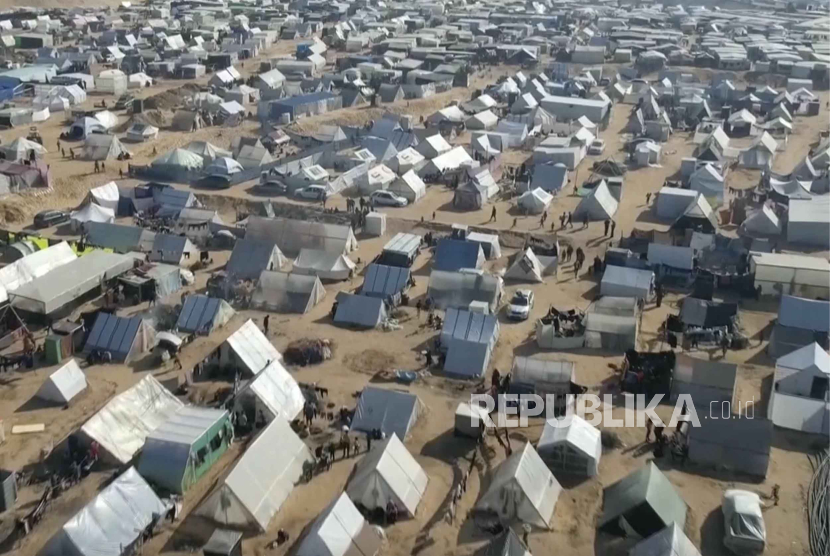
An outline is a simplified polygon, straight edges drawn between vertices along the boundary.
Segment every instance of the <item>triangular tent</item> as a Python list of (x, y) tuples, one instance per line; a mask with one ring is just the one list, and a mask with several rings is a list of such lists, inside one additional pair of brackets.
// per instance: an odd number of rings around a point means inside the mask
[(613, 218), (617, 211), (618, 207), (618, 202), (611, 193), (604, 179), (579, 203), (573, 214), (573, 218), (580, 222), (586, 214), (590, 221), (602, 221)]
[(82, 391), (87, 388), (87, 382), (84, 374), (75, 359), (71, 359), (65, 364), (49, 376), (36, 393), (36, 397), (45, 400), (61, 404), (66, 404)]
[(414, 517), (416, 509), (424, 494), (429, 480), (427, 475), (396, 434), (392, 433), (385, 442), (377, 446), (357, 464), (354, 474), (345, 491), (353, 501), (369, 510), (378, 509), (385, 510), (389, 502), (394, 503), (400, 510), (405, 510), (408, 515)]
[(526, 282), (534, 282), (539, 283), (543, 282), (543, 267), (539, 260), (533, 252), (531, 248), (527, 248), (524, 252), (519, 255), (511, 266), (507, 270), (504, 276), (505, 279), (509, 279)]
[(379, 551), (383, 540), (374, 529), (363, 517), (346, 494), (342, 493), (339, 497), (322, 512), (313, 523), (309, 532), (301, 542), (297, 550), (297, 556), (375, 556)]

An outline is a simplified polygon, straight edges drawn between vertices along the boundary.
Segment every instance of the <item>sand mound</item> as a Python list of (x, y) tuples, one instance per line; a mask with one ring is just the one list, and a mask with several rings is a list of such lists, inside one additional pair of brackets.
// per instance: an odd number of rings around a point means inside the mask
[(16, 224), (25, 222), (27, 219), (27, 213), (15, 203), (4, 201), (0, 203), (0, 222)]
[(355, 372), (365, 374), (374, 375), (382, 371), (390, 371), (395, 368), (396, 360), (395, 355), (386, 352), (370, 349), (357, 354), (349, 354), (344, 358), (344, 362), (348, 368)]
[(200, 91), (200, 87), (196, 84), (192, 83), (188, 83), (178, 88), (165, 91), (149, 97), (144, 100), (144, 109), (173, 110), (183, 104), (184, 99), (196, 92)]

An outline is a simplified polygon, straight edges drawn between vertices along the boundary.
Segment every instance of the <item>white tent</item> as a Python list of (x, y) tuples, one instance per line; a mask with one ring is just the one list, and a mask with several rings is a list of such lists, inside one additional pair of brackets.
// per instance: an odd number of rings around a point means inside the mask
[(128, 75), (128, 88), (143, 88), (148, 86), (152, 86), (153, 82), (153, 78), (142, 72)]
[(155, 168), (163, 168), (197, 170), (202, 169), (204, 162), (202, 157), (186, 149), (178, 148), (162, 155), (152, 162), (151, 166)]
[(128, 87), (128, 79), (126, 73), (116, 69), (114, 70), (105, 70), (101, 72), (96, 79), (96, 90), (99, 92), (115, 95), (119, 95), (126, 91)]
[(702, 194), (708, 199), (716, 199), (716, 205), (722, 204), (724, 195), (724, 178), (713, 165), (707, 163), (696, 170), (690, 177), (690, 189)]
[(375, 191), (388, 189), (390, 185), (394, 182), (397, 177), (395, 173), (384, 164), (379, 164), (372, 168), (367, 172), (358, 178), (357, 183), (359, 191), (363, 195), (368, 195)]
[(423, 181), (414, 170), (411, 169), (405, 173), (394, 181), (389, 187), (390, 191), (407, 199), (409, 204), (413, 204), (424, 196), (426, 192), (426, 186)]
[(232, 470), (213, 493), (198, 508), (197, 515), (204, 516), (221, 525), (246, 529), (257, 529), (264, 532), (273, 518), (282, 506), (301, 477), (304, 463), (315, 461), (310, 450), (291, 428), (287, 420), (279, 418), (274, 420), (254, 439)]
[(577, 415), (573, 415), (565, 417), (547, 420), (536, 449), (541, 458), (553, 469), (578, 475), (595, 476), (598, 471), (598, 467), (602, 452), (602, 448), (600, 431), (592, 425)]
[(384, 510), (390, 501), (413, 517), (426, 489), (429, 479), (423, 469), (409, 452), (396, 434), (392, 433), (383, 444), (378, 445), (357, 464), (354, 474), (345, 491), (354, 502), (370, 510), (377, 508)]
[(531, 248), (527, 248), (524, 252), (517, 256), (513, 264), (509, 267), (504, 275), (504, 278), (518, 281), (539, 283), (543, 282), (543, 267), (541, 263), (534, 253)]
[(323, 299), (326, 292), (320, 281), (319, 277), (300, 273), (293, 273), (263, 270), (261, 274), (258, 285), (251, 298), (251, 306), (261, 310), (280, 313), (307, 313)]
[(597, 221), (602, 221), (613, 218), (617, 211), (619, 204), (610, 191), (604, 179), (593, 189), (589, 195), (582, 199), (574, 211), (573, 216), (574, 220), (581, 221), (587, 213), (588, 220)]
[(77, 211), (73, 211), (70, 218), (73, 230), (77, 232), (81, 230), (86, 222), (93, 222), (114, 223), (115, 219), (114, 209), (102, 207), (94, 203), (89, 203), (81, 209)]
[(679, 525), (675, 522), (635, 545), (628, 554), (628, 556), (701, 556), (700, 552), (683, 532), (682, 524)]
[(254, 415), (261, 410), (269, 421), (279, 416), (290, 422), (299, 415), (305, 405), (305, 399), (299, 385), (292, 375), (285, 369), (281, 362), (274, 360), (248, 384), (237, 396), (240, 408), (250, 403), (255, 410)]
[(30, 282), (47, 274), (53, 270), (78, 259), (69, 244), (64, 241), (60, 243), (30, 254), (0, 269), (0, 302), (8, 301), (8, 293)]
[(69, 520), (63, 526), (40, 552), (41, 556), (114, 556), (124, 554), (126, 548), (132, 546), (154, 520), (166, 513), (167, 509), (152, 489), (139, 474), (134, 467), (130, 468), (118, 477)]
[(22, 137), (19, 137), (7, 145), (0, 147), (0, 151), (5, 155), (5, 159), (10, 161), (25, 160), (30, 160), (33, 152), (36, 158), (40, 158), (47, 154), (47, 149), (40, 144)]
[(282, 361), (282, 356), (253, 321), (249, 319), (224, 342), (220, 346), (219, 364), (223, 367), (235, 367), (245, 371), (252, 375), (256, 375), (263, 371), (272, 361)]
[(242, 165), (237, 161), (228, 157), (220, 157), (215, 159), (208, 165), (204, 169), (205, 173), (212, 175), (220, 175), (229, 176), (243, 171), (244, 169)]
[(601, 281), (600, 288), (600, 292), (602, 296), (625, 297), (631, 297), (639, 299), (649, 300), (654, 281), (654, 271), (609, 265), (606, 268)]
[(493, 477), (488, 488), (476, 505), (476, 509), (495, 512), (503, 519), (508, 520), (516, 519), (525, 523), (550, 530), (554, 509), (562, 488), (539, 455), (527, 442), (521, 451), (515, 452), (495, 469)]
[(305, 274), (316, 275), (322, 280), (329, 280), (336, 281), (349, 279), (355, 268), (355, 264), (344, 254), (331, 253), (326, 251), (314, 249), (307, 249), (303, 248), (294, 262), (292, 272), (299, 274)]
[(517, 203), (522, 212), (526, 214), (540, 214), (547, 210), (553, 199), (552, 195), (539, 187), (531, 191), (527, 191), (518, 198)]
[(381, 536), (363, 517), (346, 494), (343, 493), (323, 511), (313, 523), (309, 532), (297, 549), (296, 556), (374, 556), (379, 553), (382, 542)]
[(36, 394), (38, 398), (57, 403), (66, 404), (82, 391), (87, 388), (87, 382), (84, 374), (75, 359), (71, 359), (61, 367), (50, 375), (41, 386)]
[(105, 406), (82, 426), (81, 430), (85, 435), (99, 443), (104, 450), (122, 464), (127, 464), (144, 445), (147, 435), (175, 414), (184, 405), (151, 375), (147, 375), (134, 386), (111, 399)]
[(95, 119), (107, 130), (111, 129), (119, 124), (118, 117), (113, 113), (109, 111), (105, 110), (95, 114), (93, 117)]
[(142, 122), (133, 122), (127, 130), (126, 134), (126, 138), (135, 142), (142, 142), (158, 138), (159, 128)]

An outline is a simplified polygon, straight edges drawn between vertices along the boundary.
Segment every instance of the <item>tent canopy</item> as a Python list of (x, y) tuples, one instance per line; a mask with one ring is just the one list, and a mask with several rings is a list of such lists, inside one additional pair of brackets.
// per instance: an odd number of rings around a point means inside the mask
[(202, 334), (207, 335), (215, 329), (226, 324), (235, 313), (231, 306), (224, 300), (199, 294), (190, 294), (185, 300), (178, 318), (176, 328), (182, 332)]
[(543, 282), (543, 266), (532, 250), (529, 246), (524, 252), (518, 255), (513, 263), (504, 274), (504, 278), (518, 281), (539, 283)]
[(97, 495), (94, 499), (68, 521), (64, 525), (49, 542), (40, 554), (44, 556), (87, 556), (120, 555), (142, 535), (145, 529), (154, 519), (166, 513), (165, 506), (151, 488), (139, 474), (134, 467), (130, 467)]
[(393, 266), (389, 266), (378, 264), (370, 264), (366, 269), (365, 277), (360, 293), (367, 296), (376, 297), (387, 300), (394, 300), (409, 288), (411, 281), (410, 269)]
[(444, 323), (440, 336), (442, 348), (446, 348), (447, 354), (444, 364), (444, 371), (449, 374), (469, 378), (481, 377), (485, 374), (493, 350), (499, 335), (499, 325), (496, 316), (452, 308), (447, 308)]
[(602, 452), (601, 436), (599, 430), (577, 415), (548, 420), (537, 445), (537, 449), (541, 458), (547, 462), (549, 466), (563, 471), (581, 475), (594, 476), (598, 473), (598, 467)]
[(97, 441), (106, 452), (123, 464), (128, 463), (143, 446), (147, 435), (179, 410), (184, 405), (151, 375), (147, 375), (139, 383), (111, 399), (105, 406), (81, 427), (81, 431), (93, 440)]
[(277, 418), (264, 429), (247, 448), (232, 470), (219, 486), (197, 510), (198, 515), (204, 516), (221, 525), (266, 531), (270, 522), (282, 506), (302, 476), (303, 464), (314, 459), (308, 447), (296, 434), (285, 419)]
[(323, 511), (313, 523), (309, 532), (300, 544), (297, 550), (297, 556), (376, 556), (380, 550), (382, 540), (371, 525), (367, 523), (349, 498), (346, 493), (343, 493)]
[(266, 270), (261, 273), (258, 286), (251, 299), (252, 304), (264, 310), (277, 312), (292, 313), (306, 313), (319, 303), (325, 295), (325, 290), (317, 276), (282, 272), (273, 272)]
[(446, 309), (451, 307), (460, 308), (468, 308), (471, 303), (476, 301), (485, 302), (494, 310), (502, 293), (502, 280), (498, 276), (480, 271), (476, 272), (463, 271), (453, 272), (433, 270), (430, 275), (430, 279), (427, 294), (439, 309)]
[(153, 348), (156, 331), (139, 316), (127, 318), (101, 312), (96, 318), (86, 342), (85, 351), (99, 350), (110, 352), (114, 361), (129, 362)]
[(599, 185), (593, 188), (590, 194), (581, 200), (579, 204), (573, 213), (573, 218), (578, 221), (582, 220), (587, 215), (588, 219), (592, 221), (602, 221), (613, 218), (617, 211), (619, 203), (610, 190), (605, 180), (602, 180)]
[(394, 433), (401, 439), (406, 439), (411, 428), (417, 420), (422, 409), (422, 404), (416, 396), (408, 393), (374, 387), (365, 387), (358, 401), (352, 423), (351, 429), (364, 432), (370, 432), (376, 429), (380, 430), (388, 436)]
[(249, 319), (220, 346), (220, 364), (224, 366), (229, 365), (241, 368), (251, 375), (257, 375), (273, 361), (282, 361), (282, 356), (255, 323)]
[(272, 271), (281, 268), (285, 263), (285, 259), (279, 247), (272, 241), (265, 239), (255, 239), (245, 238), (236, 241), (233, 250), (226, 266), (226, 272), (231, 279), (254, 280), (258, 279), (263, 271)]
[(66, 404), (82, 391), (87, 388), (87, 382), (84, 374), (75, 359), (71, 359), (50, 375), (44, 382), (37, 392), (35, 397), (60, 404)]
[(302, 248), (294, 262), (292, 271), (296, 274), (302, 274), (315, 275), (322, 280), (346, 280), (351, 276), (355, 268), (355, 264), (345, 255), (341, 253), (329, 252), (323, 250)]
[(528, 442), (520, 451), (516, 451), (496, 468), (489, 486), (476, 505), (476, 509), (495, 512), (501, 518), (509, 521), (514, 519), (525, 523), (550, 530), (554, 509), (562, 488), (539, 455)]
[(339, 254), (345, 254), (357, 249), (357, 241), (350, 226), (281, 218), (267, 218), (252, 216), (248, 219), (246, 238), (251, 238), (274, 241), (287, 256), (297, 256), (302, 249), (312, 249)]
[(240, 400), (252, 397), (256, 399), (258, 409), (265, 409), (268, 417), (273, 418), (280, 417), (290, 422), (299, 415), (305, 404), (305, 398), (296, 380), (285, 368), (280, 361), (272, 361), (267, 367), (252, 380), (248, 384), (239, 394)]
[(640, 542), (631, 549), (628, 556), (701, 556), (700, 552), (683, 532), (682, 524), (673, 523), (657, 533)]
[(480, 269), (485, 259), (481, 247), (478, 243), (452, 239), (443, 239), (438, 243), (433, 260), (433, 269), (444, 271), (456, 271), (462, 269)]
[(334, 322), (337, 324), (367, 328), (376, 328), (388, 317), (384, 300), (380, 298), (349, 294), (341, 291), (337, 296), (337, 309), (334, 316)]
[(356, 465), (354, 474), (345, 491), (353, 501), (370, 510), (377, 508), (385, 510), (389, 501), (393, 502), (397, 507), (405, 509), (410, 516), (414, 516), (416, 509), (424, 494), (429, 480), (427, 475), (394, 432), (383, 443), (378, 445)]

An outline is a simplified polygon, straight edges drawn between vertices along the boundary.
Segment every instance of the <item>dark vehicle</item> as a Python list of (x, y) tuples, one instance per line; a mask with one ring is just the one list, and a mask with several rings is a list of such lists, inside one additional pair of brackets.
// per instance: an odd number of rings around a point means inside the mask
[(209, 175), (198, 180), (196, 184), (198, 187), (216, 189), (227, 189), (231, 187), (231, 181), (229, 176), (218, 174)]
[(265, 172), (261, 174), (259, 186), (263, 192), (273, 195), (285, 195), (288, 191), (287, 185), (276, 177)]
[(114, 110), (122, 110), (132, 106), (133, 101), (135, 96), (129, 93), (123, 93), (116, 102), (114, 106)]
[(67, 222), (70, 217), (69, 213), (57, 210), (46, 210), (35, 215), (34, 220), (34, 224), (36, 228), (46, 228)]

